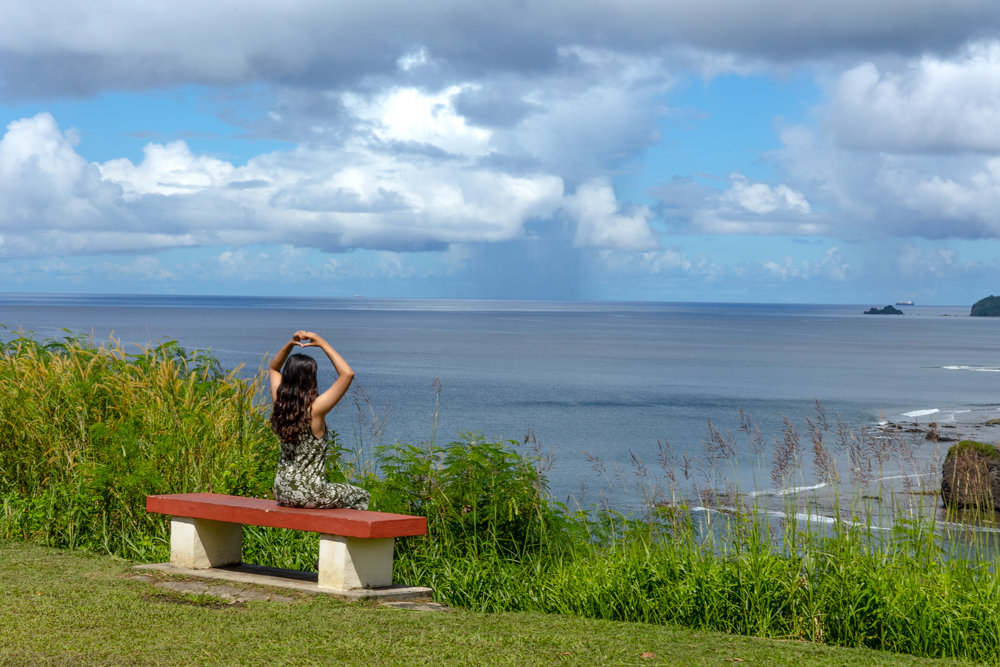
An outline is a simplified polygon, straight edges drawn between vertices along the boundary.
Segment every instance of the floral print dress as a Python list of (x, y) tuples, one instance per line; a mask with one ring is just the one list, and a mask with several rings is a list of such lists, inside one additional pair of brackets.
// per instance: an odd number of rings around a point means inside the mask
[(366, 490), (346, 483), (331, 483), (326, 481), (324, 471), (329, 442), (329, 429), (322, 438), (317, 438), (307, 423), (302, 429), (297, 441), (289, 443), (283, 442), (273, 490), (273, 494), (279, 505), (291, 507), (324, 509), (335, 508), (367, 509), (371, 495)]

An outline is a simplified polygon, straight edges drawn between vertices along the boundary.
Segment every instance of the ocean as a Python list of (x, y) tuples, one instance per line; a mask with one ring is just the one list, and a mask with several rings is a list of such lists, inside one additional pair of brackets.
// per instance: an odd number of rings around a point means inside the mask
[[(709, 421), (723, 432), (736, 431), (739, 408), (747, 412), (770, 441), (788, 418), (801, 430), (819, 400), (832, 421), (837, 415), (854, 428), (888, 422), (906, 425), (934, 420), (953, 437), (975, 437), (995, 443), (1000, 436), (983, 422), (1000, 416), (1000, 319), (968, 317), (969, 307), (912, 305), (903, 316), (863, 315), (872, 305), (817, 305), (571, 302), (166, 296), (37, 295), (0, 294), (0, 322), (10, 330), (31, 330), (38, 339), (85, 332), (102, 341), (112, 334), (126, 343), (175, 340), (185, 348), (209, 350), (226, 367), (252, 373), (299, 328), (319, 332), (347, 359), (372, 403), (362, 409), (385, 419), (383, 442), (421, 443), (431, 440), (436, 396), (432, 381), (441, 379), (437, 441), (455, 439), (464, 431), (480, 432), (489, 438), (522, 440), (529, 431), (554, 459), (549, 475), (555, 498), (589, 502), (615, 479), (615, 461), (626, 481), (634, 476), (638, 459), (655, 470), (659, 443), (667, 442), (676, 454), (703, 459)], [(347, 398), (327, 419), (347, 446), (355, 442), (357, 404)], [(931, 461), (935, 444), (929, 441), (917, 450), (918, 461)], [(321, 360), (321, 383), (333, 381), (332, 367)], [(604, 461), (605, 474), (595, 472), (592, 456)], [(745, 488), (752, 485), (748, 466), (741, 466)]]

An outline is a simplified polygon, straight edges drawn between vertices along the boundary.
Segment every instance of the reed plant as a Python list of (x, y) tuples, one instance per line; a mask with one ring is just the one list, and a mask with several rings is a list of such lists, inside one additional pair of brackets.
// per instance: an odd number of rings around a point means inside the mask
[[(398, 540), (396, 580), (432, 586), (439, 601), (486, 612), (537, 611), (623, 621), (678, 624), (701, 629), (1000, 663), (1000, 580), (992, 529), (942, 517), (936, 507), (937, 456), (922, 469), (915, 451), (928, 444), (889, 426), (853, 430), (841, 420), (829, 420), (821, 406), (800, 425), (788, 420), (771, 445), (748, 416), (740, 411), (735, 433), (710, 425), (701, 452), (676, 454), (663, 442), (654, 464), (634, 455), (625, 467), (590, 457), (596, 472), (607, 476), (607, 485), (596, 502), (568, 507), (551, 499), (546, 478), (551, 462), (531, 434), (522, 441), (491, 442), (472, 432), (444, 445), (433, 439), (420, 445), (381, 443), (385, 421), (361, 389), (352, 397), (358, 412), (354, 447), (337, 449), (329, 479), (362, 485), (371, 492), (373, 509), (427, 516), (428, 535)], [(146, 495), (202, 491), (268, 497), (280, 445), (268, 426), (262, 374), (247, 377), (222, 369), (210, 355), (182, 350), (175, 342), (128, 351), (115, 339), (99, 345), (85, 336), (40, 342), (21, 332), (0, 346), (0, 537), (107, 553), (139, 561), (166, 560), (168, 547), (166, 518), (144, 512)], [(306, 570), (314, 568), (318, 540), (305, 533), (246, 526), (243, 555), (248, 562)], [(736, 462), (750, 460), (750, 474)]]

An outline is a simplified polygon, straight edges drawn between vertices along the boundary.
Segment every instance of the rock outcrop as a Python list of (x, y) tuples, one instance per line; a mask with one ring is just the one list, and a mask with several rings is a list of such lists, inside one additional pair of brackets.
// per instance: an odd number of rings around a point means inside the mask
[(970, 316), (989, 317), (996, 317), (1000, 316), (1000, 297), (991, 295), (978, 301), (972, 306)]
[(994, 446), (966, 440), (951, 447), (948, 452), (942, 468), (941, 493), (946, 506), (955, 507), (1000, 510), (1000, 451)]
[(874, 307), (867, 311), (864, 311), (864, 314), (903, 315), (904, 313), (900, 310), (891, 305), (887, 305), (886, 307), (880, 310)]

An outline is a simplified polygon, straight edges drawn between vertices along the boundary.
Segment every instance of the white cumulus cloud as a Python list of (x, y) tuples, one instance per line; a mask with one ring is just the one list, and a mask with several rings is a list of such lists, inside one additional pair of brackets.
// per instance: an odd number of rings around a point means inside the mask
[(839, 282), (843, 282), (855, 277), (857, 272), (840, 249), (835, 246), (828, 249), (820, 260), (816, 261), (803, 260), (797, 261), (787, 256), (780, 262), (773, 260), (762, 261), (761, 267), (765, 273), (782, 280), (797, 279), (807, 280), (818, 277), (822, 277)]
[(622, 211), (610, 182), (605, 180), (593, 180), (579, 185), (574, 195), (566, 197), (565, 210), (575, 219), (577, 226), (573, 245), (579, 247), (604, 248), (640, 251), (649, 250), (660, 247), (656, 235), (648, 224), (653, 216), (647, 206), (634, 206)]
[(464, 117), (454, 110), (454, 98), (471, 86), (450, 86), (442, 91), (432, 94), (413, 88), (392, 88), (372, 98), (349, 93), (343, 96), (345, 106), (358, 119), (369, 124), (374, 135), (384, 141), (414, 142), (433, 146), (446, 152), (470, 156), (484, 155), (488, 152), (491, 133), (486, 129), (470, 126)]
[(830, 120), (839, 142), (851, 148), (899, 152), (972, 150), (993, 152), (1000, 151), (1000, 43), (993, 41), (973, 43), (956, 56), (948, 58), (927, 54), (896, 69), (880, 69), (868, 61), (841, 74), (835, 89)]
[(212, 188), (224, 187), (233, 181), (236, 170), (229, 162), (206, 156), (195, 156), (184, 141), (176, 141), (165, 145), (152, 143), (144, 147), (144, 157), (138, 167), (126, 158), (110, 160), (98, 166), (104, 179), (122, 185), (126, 200), (133, 200), (144, 195), (156, 194), (171, 195), (190, 193)]
[(846, 149), (833, 139), (801, 126), (783, 131), (784, 148), (775, 154), (778, 163), (793, 184), (827, 212), (815, 216), (826, 223), (824, 233), (855, 239), (881, 236), (940, 238), (1000, 238), (1000, 158), (979, 153), (961, 152), (951, 155), (881, 152), (875, 156), (870, 151)]
[(728, 176), (729, 187), (721, 191), (702, 186), (684, 179), (654, 189), (653, 194), (660, 197), (665, 215), (669, 215), (681, 230), (712, 234), (794, 235), (818, 235), (830, 232), (830, 221), (828, 217), (815, 214), (804, 193), (784, 183), (774, 184), (751, 180), (741, 173), (733, 172)]
[[(73, 148), (73, 135), (61, 132), (50, 114), (13, 122), (0, 143), (0, 188), (7, 204), (0, 212), (0, 257), (156, 250), (173, 247), (280, 243), (338, 251), (356, 248), (391, 250), (443, 249), (454, 243), (506, 241), (522, 237), (527, 220), (552, 217), (563, 204), (563, 179), (548, 173), (513, 174), (478, 164), (470, 157), (439, 159), (421, 154), (383, 150), (362, 138), (340, 148), (302, 148), (260, 156), (239, 167), (220, 159), (193, 154), (184, 142), (147, 145), (141, 163), (118, 158), (97, 166), (86, 162)], [(436, 136), (463, 136), (465, 129), (461, 124), (447, 124)]]
[(725, 200), (751, 213), (760, 214), (768, 214), (778, 211), (786, 211), (807, 214), (811, 212), (810, 206), (801, 192), (796, 191), (784, 184), (774, 186), (764, 183), (752, 183), (742, 174), (737, 172), (730, 175), (731, 186), (724, 195)]

